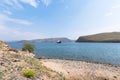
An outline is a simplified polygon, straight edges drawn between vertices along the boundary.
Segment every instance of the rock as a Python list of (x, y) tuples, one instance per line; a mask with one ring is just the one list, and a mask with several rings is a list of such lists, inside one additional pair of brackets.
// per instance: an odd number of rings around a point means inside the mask
[(43, 56), (42, 56), (37, 59), (47, 59), (47, 57)]
[(117, 76), (112, 76), (115, 78), (117, 78)]
[(4, 63), (2, 62), (0, 62), (1, 67)]
[(5, 67), (0, 67), (0, 72), (4, 72), (6, 69)]
[(12, 49), (11, 48), (7, 51), (12, 51), (18, 53), (18, 50)]
[(20, 62), (20, 60), (18, 59), (13, 59), (13, 62)]

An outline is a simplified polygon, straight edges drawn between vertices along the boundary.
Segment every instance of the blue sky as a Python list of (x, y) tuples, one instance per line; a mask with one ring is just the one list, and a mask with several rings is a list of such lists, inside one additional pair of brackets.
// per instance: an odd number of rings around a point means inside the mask
[(109, 32), (120, 31), (120, 0), (0, 0), (0, 39), (3, 40), (7, 41), (18, 40), (35, 39), (61, 37), (67, 37), (71, 39), (77, 39), (79, 36), (92, 34), (105, 32)]

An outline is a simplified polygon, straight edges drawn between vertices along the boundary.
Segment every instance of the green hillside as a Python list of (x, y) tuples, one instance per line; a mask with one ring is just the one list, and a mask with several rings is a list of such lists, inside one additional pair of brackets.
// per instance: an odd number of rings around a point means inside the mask
[(111, 32), (109, 33), (103, 33), (91, 35), (86, 36), (82, 36), (77, 39), (76, 42), (120, 42), (120, 32)]

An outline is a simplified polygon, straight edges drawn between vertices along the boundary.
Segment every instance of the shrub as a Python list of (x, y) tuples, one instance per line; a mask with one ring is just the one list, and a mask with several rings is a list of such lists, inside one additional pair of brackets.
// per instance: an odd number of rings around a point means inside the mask
[(1, 80), (4, 74), (1, 72), (0, 73), (0, 80)]
[(35, 75), (35, 71), (32, 69), (27, 69), (23, 71), (23, 75), (28, 78), (34, 77)]
[(25, 46), (21, 49), (24, 51), (34, 52), (35, 46), (31, 44), (27, 43), (23, 45)]

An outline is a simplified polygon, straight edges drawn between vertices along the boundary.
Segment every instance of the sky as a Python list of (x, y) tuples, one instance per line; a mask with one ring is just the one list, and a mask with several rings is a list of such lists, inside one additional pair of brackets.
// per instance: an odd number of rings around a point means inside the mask
[(120, 0), (0, 0), (0, 40), (9, 41), (21, 40), (40, 39), (46, 38), (63, 37), (67, 37), (74, 40), (76, 39), (80, 36), (93, 34), (105, 32), (119, 32), (120, 30)]

